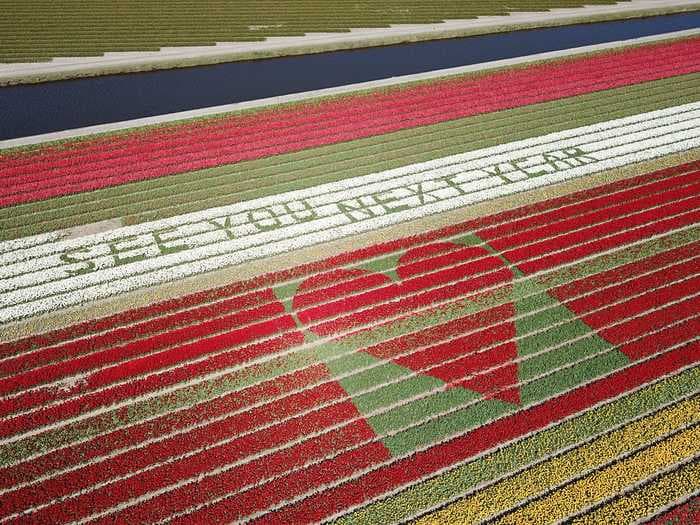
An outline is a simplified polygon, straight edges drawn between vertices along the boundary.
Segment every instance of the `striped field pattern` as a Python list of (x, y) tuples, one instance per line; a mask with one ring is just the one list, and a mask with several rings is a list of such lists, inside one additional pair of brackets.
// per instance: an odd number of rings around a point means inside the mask
[(700, 37), (691, 37), (372, 91), (0, 151), (0, 523), (300, 523), (326, 521), (341, 523), (697, 523), (700, 509)]
[(167, 10), (157, 1), (126, 2), (116, 11), (110, 1), (94, 0), (88, 4), (69, 0), (35, 0), (30, 3), (3, 0), (0, 4), (4, 15), (0, 21), (3, 38), (0, 42), (0, 63), (46, 61), (56, 57), (96, 56), (105, 52), (157, 50), (165, 46), (214, 46), (217, 42), (260, 41), (270, 37), (301, 36), (310, 32), (347, 32), (352, 28), (381, 28), (396, 24), (435, 24), (447, 19), (468, 19), (483, 16), (504, 16), (512, 13), (545, 11), (550, 9), (589, 6), (607, 6), (615, 4), (616, 0), (471, 0), (467, 2), (435, 2), (428, 4), (414, 0), (362, 0), (349, 3), (338, 0), (313, 1), (265, 0), (210, 0), (208, 9), (200, 9), (198, 4), (189, 0), (172, 0)]

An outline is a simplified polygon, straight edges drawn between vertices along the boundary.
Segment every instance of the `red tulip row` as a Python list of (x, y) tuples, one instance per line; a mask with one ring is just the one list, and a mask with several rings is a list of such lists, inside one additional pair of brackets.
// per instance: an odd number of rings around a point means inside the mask
[[(698, 345), (677, 347), (699, 330), (700, 284), (697, 242), (553, 288), (550, 292), (632, 360), (648, 359), (555, 398), (498, 419), (420, 452), (395, 460), (324, 364), (315, 364), (211, 400), (82, 442), (0, 469), (4, 517), (33, 507), (32, 523), (72, 521), (105, 510), (104, 522), (157, 521), (201, 503), (203, 507), (180, 520), (193, 523), (242, 518), (280, 503), (283, 507), (263, 520), (288, 523), (323, 518), (578, 411), (699, 360)], [(43, 355), (43, 344), (75, 345), (47, 352), (47, 369), (30, 362), (24, 371), (56, 370), (56, 378), (70, 375), (70, 364), (85, 359), (84, 371), (99, 365), (87, 340), (116, 354), (133, 348), (121, 363), (88, 376), (69, 393), (53, 392), (53, 398), (34, 399), (41, 390), (21, 392), (33, 403), (58, 403), (2, 422), (5, 436), (42, 426), (238, 364), (298, 347), (305, 339), (300, 327), (326, 338), (385, 324), (389, 318), (409, 316), (417, 309), (461, 298), (476, 298), (488, 288), (507, 289), (514, 276), (501, 259), (482, 248), (445, 242), (452, 235), (473, 231), (505, 253), (514, 252), (526, 241), (537, 258), (559, 249), (564, 255), (532, 270), (525, 256), (516, 265), (526, 273), (552, 268), (611, 247), (605, 239), (616, 239), (616, 246), (699, 222), (695, 164), (647, 175), (407, 239), (360, 250), (316, 264), (156, 306), (21, 341), (3, 348), (5, 354)], [(503, 304), (359, 350), (420, 372), (515, 404), (519, 403), (512, 302)], [(397, 282), (383, 274), (342, 266), (401, 251), (396, 267)], [(293, 319), (269, 288), (293, 278), (302, 280), (292, 300)], [(112, 512), (115, 506), (158, 489), (164, 492)], [(38, 480), (49, 472), (88, 461), (75, 470)], [(137, 339), (118, 326), (135, 322)], [(148, 444), (142, 442), (177, 431), (183, 432)], [(129, 412), (125, 406), (104, 417), (118, 417)], [(226, 313), (204, 302), (213, 300), (226, 306)], [(212, 355), (205, 361), (186, 363), (197, 355)], [(157, 371), (178, 362), (184, 364), (168, 371)], [(256, 371), (246, 365), (237, 376)], [(551, 247), (550, 238), (559, 238), (562, 244)], [(139, 357), (139, 345), (152, 354)], [(13, 485), (37, 480), (23, 489)]]
[[(253, 289), (260, 287), (258, 291), (247, 291), (242, 285), (234, 284), (220, 289), (200, 293), (132, 311), (102, 320), (97, 320), (42, 336), (35, 336), (8, 344), (0, 344), (0, 378), (20, 373), (45, 365), (69, 359), (76, 365), (76, 357), (102, 349), (107, 349), (164, 331), (182, 327), (179, 331), (172, 332), (179, 338), (190, 335), (189, 339), (206, 335), (216, 331), (216, 325), (207, 325), (213, 327), (207, 334), (201, 329), (187, 332), (192, 324), (257, 306), (267, 306), (269, 292), (266, 287), (280, 282), (264, 277), (249, 285)], [(633, 205), (636, 200), (673, 190), (682, 192), (671, 194), (671, 198), (686, 195), (685, 186), (694, 181), (695, 174), (691, 171), (699, 164), (694, 164), (648, 174), (565, 197), (544, 202), (470, 222), (464, 226), (499, 249), (509, 250), (536, 240), (537, 234), (541, 239), (564, 232), (555, 230), (557, 224), (574, 229), (586, 223), (588, 210), (598, 210), (593, 216), (613, 218), (611, 205), (619, 205), (624, 199)], [(172, 344), (173, 336), (164, 336), (143, 350), (150, 351)], [(360, 260), (383, 254), (378, 248), (359, 251), (354, 260)], [(353, 261), (352, 256), (335, 257), (330, 264), (347, 264)], [(293, 279), (304, 275), (301, 270), (285, 273), (283, 277)], [(410, 246), (406, 242), (387, 245), (390, 251)], [(322, 271), (325, 267), (316, 265), (303, 270), (310, 272)], [(620, 215), (627, 214), (632, 210), (616, 207)], [(460, 227), (454, 227), (451, 232), (462, 231)], [(566, 218), (576, 222), (561, 223)], [(441, 236), (450, 236), (445, 229)], [(434, 239), (440, 237), (430, 236), (425, 239)], [(183, 308), (188, 310), (169, 313)], [(93, 334), (89, 339), (81, 336)]]
[[(0, 413), (8, 418), (0, 424), (0, 435), (21, 431), (42, 421), (48, 423), (56, 417), (118, 401), (125, 396), (146, 392), (156, 385), (174, 384), (194, 374), (242, 363), (268, 352), (266, 348), (270, 338), (294, 336), (295, 323), (268, 289), (256, 297), (258, 304), (172, 331), (159, 333), (121, 345), (80, 356), (73, 354), (67, 359), (0, 379), (0, 394), (14, 394), (0, 401)], [(698, 175), (694, 172), (658, 182), (644, 188), (652, 194), (629, 201), (637, 189), (616, 193), (607, 199), (597, 199), (597, 203), (608, 205), (602, 209), (567, 218), (564, 210), (550, 217), (551, 223), (499, 238), (483, 238), (527, 273), (555, 267), (604, 250), (697, 222), (700, 184), (688, 184)], [(475, 293), (479, 288), (497, 287), (509, 273), (499, 270), (500, 263), (481, 248), (464, 249), (454, 254), (443, 255), (415, 247), (403, 257), (422, 259), (409, 265), (401, 258), (398, 272), (419, 272), (399, 286), (378, 274), (368, 282), (366, 277), (354, 279), (349, 269), (321, 274), (306, 281), (310, 287), (319, 279), (331, 279), (341, 296), (337, 301), (328, 296), (322, 304), (314, 306), (304, 302), (308, 294), (296, 295), (293, 304), (300, 320), (321, 336), (376, 323), (382, 318), (395, 317), (451, 298)], [(69, 387), (58, 389), (53, 382), (78, 373), (88, 373), (87, 377)], [(120, 385), (124, 380), (158, 372), (159, 382), (148, 379)], [(63, 403), (23, 416), (7, 417), (59, 401)], [(193, 363), (174, 370), (168, 368), (204, 356), (212, 356), (204, 363)], [(92, 348), (89, 342), (78, 342), (78, 348)], [(441, 245), (431, 244), (429, 250), (440, 250)], [(478, 287), (473, 279), (468, 276), (479, 276)], [(659, 214), (670, 218), (657, 220)]]
[(620, 53), (489, 74), (474, 79), (445, 81), (404, 89), (393, 94), (352, 97), (343, 102), (325, 102), (309, 107), (303, 115), (294, 109), (289, 117), (284, 109), (276, 113), (276, 125), (249, 116), (237, 117), (242, 121), (222, 129), (220, 124), (190, 126), (197, 130), (182, 137), (169, 136), (157, 131), (155, 141), (145, 134), (112, 137), (113, 146), (102, 145), (96, 152), (87, 141), (84, 148), (70, 148), (70, 155), (60, 149), (50, 154), (41, 150), (19, 162), (17, 158), (0, 158), (0, 174), (6, 181), (0, 193), (0, 206), (6, 206), (206, 168), (342, 142), (494, 111), (695, 72), (700, 69), (700, 38), (659, 47), (635, 49)]
[(369, 110), (395, 109), (407, 103), (420, 104), (433, 101), (442, 88), (448, 93), (461, 90), (481, 88), (485, 94), (493, 90), (484, 88), (483, 79), (501, 81), (515, 78), (543, 80), (552, 77), (586, 71), (590, 72), (608, 66), (613, 70), (624, 63), (634, 64), (639, 60), (647, 60), (658, 57), (668, 59), (678, 54), (696, 50), (697, 40), (692, 38), (674, 43), (662, 43), (586, 57), (570, 59), (563, 63), (541, 64), (502, 72), (488, 73), (474, 79), (466, 78), (448, 78), (439, 82), (389, 89), (383, 92), (328, 99), (317, 103), (298, 104), (279, 109), (258, 111), (251, 114), (228, 115), (207, 121), (196, 121), (183, 125), (175, 125), (125, 133), (124, 136), (101, 136), (68, 143), (62, 147), (47, 146), (32, 152), (6, 155), (3, 164), (8, 168), (22, 168), (26, 171), (11, 172), (7, 175), (31, 175), (31, 166), (45, 162), (65, 162), (56, 166), (64, 167), (79, 163), (75, 152), (121, 157), (124, 151), (139, 147), (147, 151), (165, 139), (174, 147), (187, 146), (200, 136), (209, 136), (215, 139), (227, 138), (243, 129), (251, 129), (257, 132), (273, 129), (278, 132), (305, 123), (321, 123), (334, 116), (351, 115), (359, 111), (365, 115)]

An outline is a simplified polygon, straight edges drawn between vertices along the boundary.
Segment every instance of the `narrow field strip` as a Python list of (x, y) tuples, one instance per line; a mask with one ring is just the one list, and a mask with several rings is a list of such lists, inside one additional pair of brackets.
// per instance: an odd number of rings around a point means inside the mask
[(674, 521), (682, 523), (692, 523), (699, 520), (700, 514), (700, 489), (668, 505), (667, 509), (661, 509), (657, 514), (646, 519), (638, 520), (638, 523), (646, 523), (654, 525), (668, 525)]
[[(89, 10), (69, 3), (35, 5), (31, 13), (23, 6), (8, 5), (2, 27), (7, 36), (0, 50), (0, 60), (7, 63), (28, 62), (45, 62), (54, 57), (98, 57), (106, 52), (155, 51), (168, 46), (175, 47), (170, 52), (183, 52), (182, 46), (213, 46), (218, 42), (258, 42), (272, 37), (313, 35), (288, 41), (292, 49), (272, 49), (272, 56), (294, 52), (294, 47), (303, 46), (306, 41), (311, 51), (319, 51), (328, 46), (351, 47), (354, 42), (376, 45), (387, 37), (392, 44), (414, 38), (417, 30), (421, 39), (438, 37), (446, 31), (455, 35), (487, 33), (498, 29), (487, 22), (485, 27), (476, 17), (503, 17), (502, 25), (522, 24), (526, 27), (556, 24), (561, 20), (618, 19), (643, 14), (672, 12), (687, 9), (686, 2), (660, 7), (651, 2), (635, 5), (608, 6), (609, 2), (590, 1), (586, 2), (531, 2), (447, 4), (418, 5), (395, 2), (380, 5), (366, 2), (351, 5), (341, 2), (301, 4), (276, 3), (216, 2), (210, 12), (196, 9), (189, 3), (176, 2), (166, 14), (144, 2), (119, 10), (119, 17), (107, 15), (113, 12), (103, 3), (96, 3)], [(348, 39), (340, 36), (354, 28), (389, 28), (396, 24), (412, 24), (405, 28), (391, 28), (386, 35), (378, 31)], [(247, 53), (258, 56), (262, 50), (251, 47)], [(197, 57), (195, 53), (195, 62), (207, 62), (207, 56)], [(561, 8), (552, 13), (540, 13), (553, 8)], [(325, 33), (325, 39), (312, 33)], [(329, 32), (342, 34), (328, 37)]]
[[(501, 126), (510, 126), (513, 139), (523, 139), (571, 128), (572, 124), (593, 124), (608, 118), (625, 117), (644, 111), (659, 109), (680, 103), (696, 101), (697, 81), (694, 77), (637, 85), (610, 93), (601, 93), (494, 114), (488, 114), (433, 126), (414, 128), (377, 137), (313, 149), (235, 165), (236, 171), (223, 167), (177, 175), (33, 203), (0, 210), (0, 221), (4, 238), (20, 237), (126, 215), (130, 223), (137, 223), (266, 196), (279, 192), (302, 189), (318, 184), (343, 180), (438, 157), (491, 146), (502, 142)], [(577, 119), (572, 123), (570, 115), (576, 111)], [(531, 125), (535, 118), (538, 126)]]
[[(237, 205), (203, 214), (191, 214), (177, 220), (158, 221), (149, 226), (140, 225), (33, 249), (33, 256), (67, 249), (61, 256), (45, 256), (50, 268), (38, 264), (16, 263), (3, 270), (5, 291), (0, 297), (3, 306), (0, 317), (7, 321), (113, 294), (115, 289), (114, 279), (119, 279), (118, 287), (122, 291), (186, 276), (305, 245), (391, 224), (464, 205), (473, 202), (560, 181), (636, 161), (700, 146), (690, 119), (675, 125), (673, 112), (663, 111), (645, 115), (649, 118), (657, 117), (658, 130), (669, 137), (661, 140), (650, 138), (656, 130), (639, 130), (639, 117), (632, 119), (631, 136), (637, 138), (637, 142), (610, 145), (612, 132), (598, 131), (598, 127), (584, 128), (580, 131), (592, 133), (593, 141), (580, 148), (579, 138), (561, 139), (555, 134), (545, 146), (529, 146), (528, 140), (521, 144), (518, 159), (530, 159), (529, 164), (513, 166), (511, 157), (491, 150), (490, 162), (470, 161), (479, 154), (471, 154), (366, 177), (356, 182), (366, 184), (356, 196), (339, 187), (347, 199), (335, 202), (324, 194), (335, 189), (334, 184), (315, 187), (315, 193), (299, 192), (249, 202), (237, 215), (222, 215), (226, 212), (237, 212)], [(158, 238), (149, 258), (139, 246), (129, 259), (129, 250), (115, 246), (133, 235), (155, 232)], [(85, 253), (92, 243), (110, 255), (89, 259), (76, 268), (61, 271), (62, 275), (52, 275), (51, 267), (84, 260), (70, 253)], [(421, 171), (429, 169), (433, 188), (422, 190), (418, 196), (413, 184), (427, 184), (428, 180)], [(403, 186), (378, 182), (373, 187), (371, 181), (391, 177), (402, 177)], [(165, 245), (177, 227), (176, 235), (187, 239), (188, 244)], [(607, 139), (608, 149), (597, 151), (595, 138), (599, 141)], [(27, 279), (31, 275), (51, 282), (43, 285)], [(139, 262), (112, 268), (101, 266), (134, 261), (134, 256)], [(695, 112), (695, 103), (675, 110)], [(21, 274), (33, 269), (37, 272), (12, 279), (12, 275)], [(112, 281), (108, 291), (96, 284)], [(318, 224), (318, 232), (309, 233), (311, 223)], [(623, 126), (631, 119), (620, 119), (617, 126)], [(14, 252), (14, 257), (22, 257), (23, 252)], [(227, 240), (215, 242), (222, 234)], [(434, 202), (425, 202), (428, 193)], [(79, 294), (70, 290), (77, 287), (81, 288)], [(115, 258), (115, 250), (125, 254)], [(487, 152), (478, 153), (487, 160)], [(194, 249), (198, 242), (205, 245)], [(246, 238), (256, 239), (252, 244)], [(10, 291), (19, 287), (28, 289)]]
[[(620, 522), (638, 523), (646, 518), (658, 508), (662, 508), (680, 497), (686, 496), (687, 492), (700, 490), (700, 455), (696, 455), (691, 461), (687, 461), (660, 473), (651, 480), (645, 479), (636, 486), (630, 487), (618, 497), (595, 508), (582, 516), (574, 518), (572, 522), (578, 524), (589, 524), (599, 522), (602, 516), (608, 516)], [(689, 519), (688, 523), (693, 523)]]
[[(447, 92), (442, 94), (431, 92), (429, 88), (420, 86), (404, 91), (399, 91), (399, 95), (385, 96), (379, 101), (390, 104), (386, 123), (364, 128), (368, 130), (344, 135), (341, 127), (336, 137), (331, 136), (320, 140), (310, 136), (300, 141), (305, 136), (303, 128), (294, 132), (294, 139), (299, 142), (285, 143), (281, 149), (273, 143), (264, 147), (262, 155), (275, 154), (392, 131), (410, 126), (423, 125), (485, 112), (548, 100), (546, 91), (542, 91), (542, 78), (552, 79), (555, 83), (558, 78), (567, 79), (571, 74), (571, 63), (537, 66), (518, 72), (522, 78), (512, 72), (496, 73), (475, 81), (469, 80), (463, 88), (453, 80), (445, 82)], [(153, 157), (153, 150), (164, 147), (157, 142), (145, 148), (138, 158), (130, 158), (128, 154), (129, 148), (122, 143), (118, 149), (124, 155), (111, 160), (118, 171), (113, 174), (108, 173), (100, 177), (117, 177), (116, 181), (99, 183), (93, 177), (88, 186), (77, 186), (71, 190), (70, 177), (57, 179), (55, 174), (42, 175), (36, 168), (47, 163), (48, 159), (35, 159), (28, 174), (10, 166), (5, 170), (4, 177), (22, 176), (20, 186), (9, 184), (5, 186), (6, 195), (0, 201), (7, 205), (60, 195), (74, 191), (84, 191), (138, 179), (158, 177), (175, 173)], [(582, 79), (589, 77), (592, 72), (607, 71), (607, 80), (596, 89), (608, 89), (629, 84), (664, 78), (664, 68), (675, 68), (673, 75), (696, 72), (698, 66), (692, 50), (697, 48), (697, 38), (686, 41), (654, 46), (649, 51), (645, 48), (628, 50), (618, 56), (603, 55), (599, 57), (580, 59)], [(192, 160), (192, 153), (185, 152), (183, 158), (170, 157), (169, 165), (180, 171), (199, 169), (258, 157), (261, 155), (231, 154), (226, 148), (214, 147), (217, 135), (209, 136), (201, 134), (195, 139), (188, 137), (189, 144), (208, 145), (207, 157), (201, 161)], [(434, 112), (433, 103), (442, 104), (441, 97), (464, 88), (475, 90), (471, 100), (452, 101), (450, 113), (422, 120), (408, 119), (397, 114), (395, 105), (402, 106), (402, 97), (407, 97), (405, 105), (408, 112), (415, 113), (417, 107), (411, 100), (414, 91), (431, 94), (422, 96), (430, 105), (428, 110)], [(332, 103), (329, 115), (334, 129), (339, 122), (365, 114), (381, 115), (381, 107), (374, 106), (370, 111), (364, 112), (354, 109), (359, 100), (341, 101)], [(586, 86), (572, 77), (569, 91), (553, 83), (556, 98), (586, 93)], [(634, 80), (616, 82), (615, 75), (625, 75), (628, 64), (622, 60), (621, 56), (637, 64), (638, 70)], [(511, 92), (522, 98), (509, 102), (486, 104), (484, 93), (497, 93), (507, 98)], [(241, 135), (240, 144), (245, 148), (251, 141), (239, 127), (235, 136)], [(39, 182), (43, 177), (57, 185), (52, 189), (45, 184), (31, 187), (32, 180)], [(177, 152), (177, 143), (171, 135), (168, 139), (168, 151)], [(650, 59), (657, 60), (659, 53), (660, 68), (648, 67)], [(272, 129), (265, 132), (274, 134), (271, 140), (278, 140), (280, 130)], [(504, 85), (496, 92), (489, 88), (495, 81)], [(131, 168), (135, 163), (146, 172), (139, 175)], [(253, 133), (269, 127), (260, 127), (260, 122), (254, 122)], [(319, 132), (327, 133), (329, 125), (318, 125)], [(94, 152), (89, 156), (99, 158), (103, 153)], [(261, 147), (262, 143), (256, 138), (256, 147)], [(229, 133), (220, 136), (231, 140)], [(338, 105), (344, 108), (345, 113), (339, 112)], [(85, 166), (84, 158), (77, 166)], [(668, 53), (668, 60), (663, 60), (664, 53)], [(509, 88), (512, 82), (518, 88), (514, 89)], [(364, 117), (359, 123), (366, 126)], [(139, 135), (139, 144), (145, 139)], [(532, 91), (533, 95), (528, 95), (527, 89)], [(23, 185), (28, 185), (26, 190), (22, 190)], [(375, 104), (370, 95), (369, 102)], [(321, 105), (321, 111), (328, 111)]]
[(622, 457), (604, 468), (561, 488), (557, 491), (518, 510), (493, 521), (494, 524), (516, 524), (546, 516), (546, 523), (555, 523), (575, 513), (583, 507), (607, 496), (616, 494), (629, 484), (649, 476), (653, 476), (667, 465), (685, 461), (693, 461), (700, 453), (700, 445), (697, 440), (700, 435), (700, 428), (697, 423), (684, 430), (673, 434), (666, 438), (638, 450), (633, 454)]

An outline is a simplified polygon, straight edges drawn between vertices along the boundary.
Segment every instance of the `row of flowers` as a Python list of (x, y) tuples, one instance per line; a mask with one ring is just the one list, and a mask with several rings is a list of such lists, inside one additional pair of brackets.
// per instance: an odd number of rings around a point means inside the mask
[[(550, 65), (551, 72), (526, 69), (512, 73), (499, 73), (474, 81), (465, 81), (466, 87), (454, 87), (454, 81), (445, 82), (447, 87), (433, 87), (425, 101), (411, 101), (411, 89), (396, 96), (395, 107), (372, 107), (363, 112), (350, 104), (345, 110), (317, 117), (311, 111), (306, 120), (290, 122), (285, 133), (266, 124), (253, 121), (248, 125), (231, 128), (233, 132), (211, 133), (196, 127), (197, 132), (183, 140), (182, 144), (170, 137), (151, 142), (142, 136), (131, 145), (121, 144), (114, 151), (104, 144), (98, 151), (71, 150), (70, 158), (58, 152), (55, 159), (48, 155), (25, 158), (24, 165), (13, 166), (11, 160), (0, 160), (0, 175), (8, 180), (0, 205), (5, 206), (184, 172), (311, 148), (482, 113), (641, 82), (695, 71), (691, 53), (668, 49), (669, 57), (653, 56), (659, 63), (658, 67), (649, 67), (648, 58), (633, 56), (615, 62), (613, 71), (607, 69), (604, 78), (599, 77), (602, 64), (577, 65), (574, 69), (570, 63)], [(469, 93), (471, 83), (481, 87), (473, 93)], [(287, 122), (283, 112), (278, 115), (279, 122)], [(610, 62), (612, 57), (602, 56), (599, 61)], [(126, 139), (113, 138), (115, 145)], [(493, 90), (494, 82), (498, 84), (499, 90)]]

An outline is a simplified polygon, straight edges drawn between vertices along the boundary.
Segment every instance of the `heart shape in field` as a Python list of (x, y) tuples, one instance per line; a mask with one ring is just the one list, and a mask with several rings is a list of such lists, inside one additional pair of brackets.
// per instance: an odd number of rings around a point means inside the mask
[[(439, 242), (411, 249), (400, 257), (396, 269), (399, 280), (394, 282), (388, 275), (359, 269), (336, 269), (311, 277), (301, 284), (293, 300), (293, 307), (300, 322), (316, 335), (329, 336), (372, 329), (379, 325), (387, 325), (397, 319), (409, 322), (416, 310), (432, 310), (440, 303), (454, 303), (465, 296), (474, 299), (489, 294), (491, 286), (511, 293), (513, 273), (501, 259), (480, 246), (467, 246), (446, 242)], [(396, 337), (363, 350), (379, 358), (390, 359), (398, 365), (483, 394), (488, 397), (516, 404), (520, 402), (517, 365), (513, 361), (517, 356), (514, 303), (509, 302), (474, 313), (454, 316), (427, 328)]]

